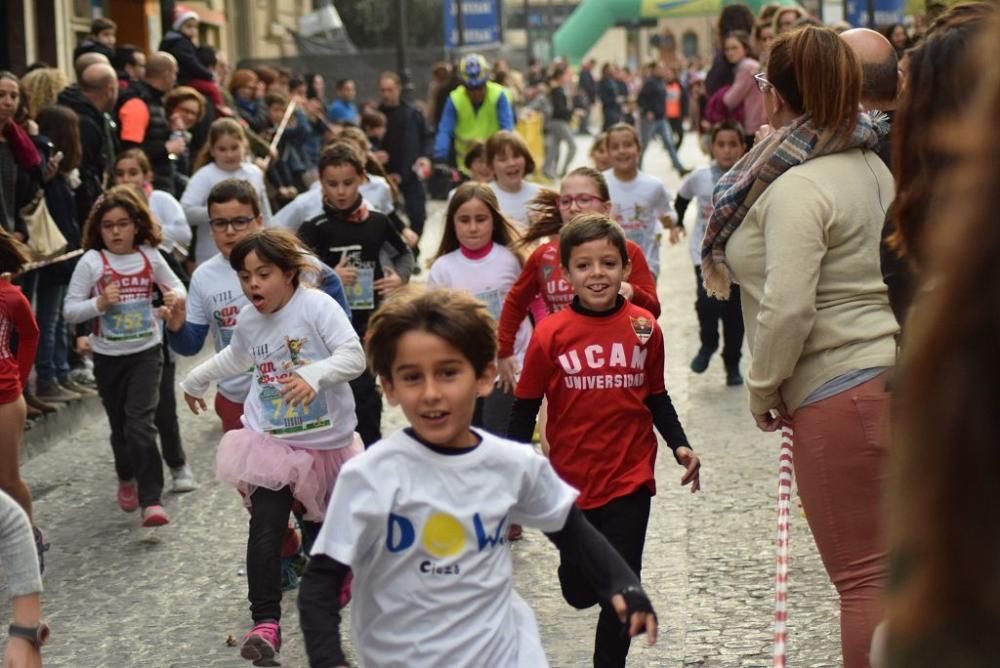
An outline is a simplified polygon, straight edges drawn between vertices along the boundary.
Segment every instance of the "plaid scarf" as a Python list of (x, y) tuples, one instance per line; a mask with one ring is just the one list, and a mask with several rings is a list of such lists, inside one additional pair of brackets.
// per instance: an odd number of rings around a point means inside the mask
[(725, 248), (731, 236), (741, 224), (750, 209), (767, 188), (787, 170), (818, 157), (846, 151), (856, 148), (873, 149), (878, 145), (880, 135), (887, 131), (882, 117), (861, 112), (852, 134), (836, 136), (831, 131), (821, 131), (815, 127), (810, 114), (804, 114), (758, 143), (719, 180), (714, 191), (714, 207), (702, 246), (702, 270), (705, 287), (709, 294), (724, 299), (728, 298), (732, 276), (726, 263)]

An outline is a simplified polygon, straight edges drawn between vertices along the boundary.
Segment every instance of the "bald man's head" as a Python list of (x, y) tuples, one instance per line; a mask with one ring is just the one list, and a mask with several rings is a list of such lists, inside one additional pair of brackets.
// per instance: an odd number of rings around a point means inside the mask
[(856, 55), (861, 63), (863, 71), (862, 94), (862, 102), (866, 107), (887, 110), (894, 108), (898, 90), (899, 79), (898, 62), (895, 49), (886, 37), (878, 32), (865, 28), (857, 28), (840, 33), (840, 37)]
[(167, 92), (176, 85), (176, 80), (178, 68), (176, 60), (171, 54), (164, 52), (154, 52), (149, 58), (147, 62), (146, 69), (145, 81), (149, 84), (162, 92)]
[(95, 52), (87, 52), (78, 57), (74, 63), (74, 68), (77, 80), (80, 81), (82, 78), (82, 74), (90, 65), (102, 63), (110, 65), (109, 59), (103, 54)]
[(104, 63), (95, 63), (83, 70), (80, 81), (80, 89), (94, 104), (100, 111), (109, 111), (117, 98), (118, 84), (117, 74), (111, 65)]

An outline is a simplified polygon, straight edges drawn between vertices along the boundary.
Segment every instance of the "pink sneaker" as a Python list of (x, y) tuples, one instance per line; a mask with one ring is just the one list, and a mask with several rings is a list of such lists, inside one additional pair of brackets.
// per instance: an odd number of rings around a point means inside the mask
[(259, 622), (245, 635), (241, 644), (240, 653), (241, 657), (252, 662), (254, 666), (263, 666), (270, 667), (281, 666), (279, 654), (281, 643), (280, 625), (274, 621)]
[(134, 512), (139, 506), (137, 485), (133, 479), (129, 481), (119, 481), (117, 500), (121, 509), (126, 512)]
[(339, 596), (339, 605), (342, 610), (351, 601), (352, 595), (353, 572), (349, 570), (344, 580)]
[(155, 527), (165, 525), (169, 523), (169, 518), (162, 506), (158, 505), (152, 505), (143, 509), (142, 514), (142, 527)]

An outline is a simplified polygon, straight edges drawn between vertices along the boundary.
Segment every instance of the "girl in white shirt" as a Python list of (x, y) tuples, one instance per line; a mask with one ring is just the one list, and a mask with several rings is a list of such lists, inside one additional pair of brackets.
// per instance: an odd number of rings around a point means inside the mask
[(173, 253), (181, 259), (188, 255), (192, 238), (192, 231), (181, 205), (172, 194), (162, 190), (156, 190), (153, 186), (153, 173), (150, 161), (142, 149), (129, 149), (118, 155), (114, 165), (114, 175), (115, 185), (131, 185), (144, 194), (153, 218), (160, 223), (164, 239), (160, 247), (166, 251)]
[[(248, 180), (256, 189), (258, 193), (266, 193), (263, 173), (255, 164), (245, 162), (248, 146), (243, 129), (235, 120), (222, 118), (213, 122), (209, 130), (207, 142), (195, 162), (196, 171), (190, 180), (180, 201), (190, 224), (196, 231), (194, 259), (196, 263), (205, 262), (217, 252), (208, 225), (209, 218), (207, 206), (208, 194), (216, 183), (227, 178), (238, 178)], [(261, 205), (265, 227), (271, 225), (271, 210), (267, 196), (261, 196)]]
[[(641, 144), (638, 133), (632, 125), (618, 124), (607, 130), (607, 151), (613, 167), (604, 173), (609, 188), (612, 205), (612, 215), (624, 230), (628, 239), (638, 244), (642, 249), (653, 275), (658, 277), (660, 268), (659, 249), (662, 228), (674, 230), (677, 217), (673, 207), (671, 195), (660, 180), (638, 169)], [(679, 239), (679, 229), (671, 233), (670, 242), (675, 243)]]
[[(449, 203), (443, 237), (428, 277), (428, 285), (467, 290), (486, 305), (494, 322), (498, 321), (506, 295), (520, 274), (523, 262), (509, 247), (517, 237), (515, 229), (499, 210), (499, 206), (491, 188), (483, 184), (470, 182), (458, 187)], [(478, 402), (474, 424), (500, 436), (505, 436), (513, 398), (513, 386), (498, 380), (498, 385), (490, 395)], [(520, 325), (515, 342), (515, 354), (520, 366), (531, 335), (530, 321), (526, 317)]]
[(341, 465), (363, 450), (356, 428), (353, 397), (348, 382), (361, 374), (366, 364), (359, 339), (343, 310), (327, 294), (301, 284), (302, 273), (311, 271), (295, 237), (285, 230), (271, 229), (249, 235), (233, 248), (229, 258), (250, 304), (240, 312), (228, 346), (192, 371), (181, 384), (187, 403), (195, 413), (208, 409), (204, 399), (211, 382), (236, 375), (252, 367), (252, 380), (242, 419), (245, 428), (227, 432), (219, 443), (216, 477), (240, 489), (251, 514), (246, 562), (253, 628), (244, 636), (240, 655), (258, 665), (275, 665), (280, 648), (281, 582), (280, 555), (290, 513), (300, 504), (307, 550), (324, 516)]
[[(92, 320), (94, 324), (90, 340), (94, 361), (94, 373), (111, 428), (111, 442), (119, 480), (118, 503), (128, 513), (142, 507), (142, 526), (160, 526), (170, 521), (161, 505), (163, 470), (157, 443), (155, 420), (163, 361), (161, 320), (167, 317), (185, 295), (184, 287), (156, 249), (162, 238), (142, 197), (130, 186), (116, 186), (98, 199), (83, 231), (82, 247), (86, 250), (74, 270), (64, 304), (65, 320), (72, 324)], [(165, 305), (156, 309), (153, 304), (154, 288), (159, 286)]]
[(536, 184), (525, 182), (526, 175), (534, 172), (536, 167), (527, 145), (518, 134), (507, 131), (501, 131), (492, 135), (486, 143), (486, 160), (494, 175), (494, 180), (489, 184), (495, 195), (501, 212), (522, 230), (526, 229), (530, 223), (529, 204), (541, 188)]

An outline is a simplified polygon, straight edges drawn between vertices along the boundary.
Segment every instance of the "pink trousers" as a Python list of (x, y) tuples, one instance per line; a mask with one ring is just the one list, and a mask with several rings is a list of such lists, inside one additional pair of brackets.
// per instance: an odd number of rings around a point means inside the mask
[(887, 373), (863, 384), (811, 405), (800, 407), (794, 414), (794, 467), (803, 508), (826, 570), (840, 597), (842, 655), (844, 668), (867, 668), (870, 664), (868, 654), (873, 631), (882, 617), (882, 596), (886, 574), (886, 541), (882, 529), (882, 495), (886, 477), (889, 395), (885, 389)]

